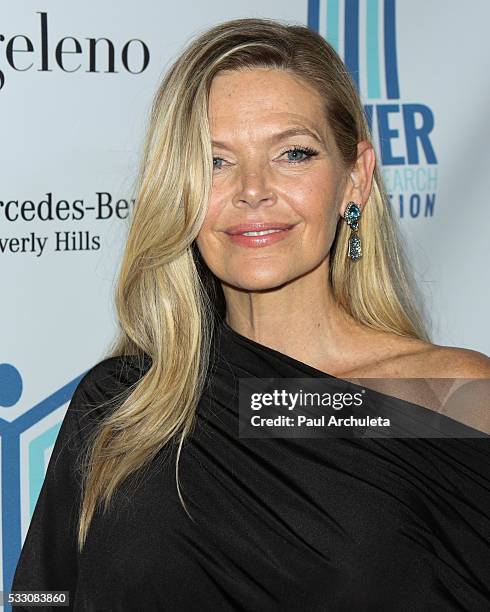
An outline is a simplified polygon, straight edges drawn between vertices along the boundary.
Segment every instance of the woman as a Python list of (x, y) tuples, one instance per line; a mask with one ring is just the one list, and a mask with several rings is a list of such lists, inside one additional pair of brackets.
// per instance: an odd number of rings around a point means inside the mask
[[(238, 19), (212, 27), (194, 40), (171, 67), (156, 94), (139, 180), (138, 197), (121, 269), (116, 301), (122, 332), (109, 357), (88, 372), (74, 394), (61, 429), (15, 574), (13, 589), (67, 590), (74, 610), (482, 610), (490, 603), (488, 581), (490, 510), (488, 436), (470, 440), (472, 431), (484, 432), (489, 424), (472, 419), (458, 439), (362, 439), (354, 437), (238, 437), (238, 382), (244, 378), (324, 378), (333, 389), (352, 378), (489, 378), (489, 358), (477, 352), (431, 344), (419, 314), (358, 95), (339, 57), (322, 37), (306, 28), (262, 19)], [(413, 408), (435, 413), (414, 402)]]

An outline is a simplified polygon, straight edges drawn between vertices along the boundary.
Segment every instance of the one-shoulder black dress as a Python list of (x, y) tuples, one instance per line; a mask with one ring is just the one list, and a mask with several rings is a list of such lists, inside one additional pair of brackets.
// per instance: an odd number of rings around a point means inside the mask
[(122, 484), (107, 515), (96, 511), (83, 552), (77, 555), (75, 539), (81, 480), (75, 463), (84, 440), (99, 412), (86, 409), (108, 399), (139, 379), (150, 364), (128, 358), (109, 358), (93, 367), (78, 385), (60, 430), (16, 570), (12, 590), (61, 590), (70, 592), (70, 609), (81, 611), (259, 612), (396, 611), (490, 611), (490, 437), (458, 438), (277, 437), (247, 438), (239, 436), (237, 387), (240, 377), (329, 377), (315, 368), (247, 338), (222, 322), (217, 326), (216, 350), (208, 386), (199, 403), (195, 430), (182, 448), (178, 481), (192, 521), (181, 505), (175, 482), (176, 445), (168, 445), (164, 461), (158, 456), (136, 489)]

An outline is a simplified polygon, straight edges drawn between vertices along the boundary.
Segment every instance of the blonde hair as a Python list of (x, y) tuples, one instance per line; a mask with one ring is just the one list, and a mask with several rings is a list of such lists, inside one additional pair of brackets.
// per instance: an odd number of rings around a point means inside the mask
[[(178, 495), (187, 512), (179, 487), (178, 468), (182, 444), (193, 428), (197, 404), (206, 386), (214, 324), (226, 311), (221, 284), (200, 258), (195, 242), (206, 213), (212, 182), (213, 162), (207, 111), (209, 89), (214, 76), (220, 71), (260, 68), (285, 70), (314, 87), (325, 101), (325, 113), (346, 170), (356, 161), (358, 141), (371, 139), (359, 96), (341, 59), (323, 37), (304, 26), (286, 24), (275, 20), (250, 18), (224, 22), (205, 31), (192, 41), (168, 70), (154, 98), (137, 184), (136, 202), (120, 270), (115, 299), (120, 329), (109, 356), (151, 357), (151, 366), (137, 383), (109, 402), (115, 406), (98, 424), (86, 449), (83, 465), (84, 480), (79, 520), (78, 545), (82, 551), (90, 523), (98, 504), (103, 502), (105, 512), (117, 487), (130, 475), (147, 466), (167, 443), (178, 440), (176, 479)], [(358, 321), (372, 328), (415, 338), (427, 339), (416, 296), (381, 177), (376, 166), (371, 194), (362, 216), (359, 233), (363, 244), (363, 258), (355, 263), (346, 258), (349, 227), (340, 218), (331, 252), (330, 278), (335, 299)]]

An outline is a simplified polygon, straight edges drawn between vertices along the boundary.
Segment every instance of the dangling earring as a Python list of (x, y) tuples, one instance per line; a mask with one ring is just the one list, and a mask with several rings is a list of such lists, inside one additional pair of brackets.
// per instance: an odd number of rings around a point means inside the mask
[(352, 231), (351, 235), (349, 239), (348, 250), (347, 256), (354, 261), (359, 260), (362, 256), (361, 241), (357, 233), (361, 211), (358, 205), (353, 202), (349, 202), (345, 211), (343, 217), (351, 229)]

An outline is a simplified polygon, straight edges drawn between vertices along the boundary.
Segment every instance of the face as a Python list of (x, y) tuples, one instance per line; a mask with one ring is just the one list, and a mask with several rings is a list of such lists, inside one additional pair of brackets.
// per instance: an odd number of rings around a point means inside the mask
[[(197, 238), (197, 245), (208, 267), (223, 282), (237, 288), (253, 291), (276, 288), (314, 269), (327, 258), (341, 212), (345, 206), (345, 175), (324, 116), (322, 97), (305, 83), (283, 71), (255, 69), (254, 70), (221, 72), (214, 78), (210, 91), (208, 113), (213, 145), (213, 185), (206, 218)], [(265, 224), (271, 228), (282, 229), (262, 236), (250, 237), (243, 235), (243, 231), (262, 229), (259, 224)]]

